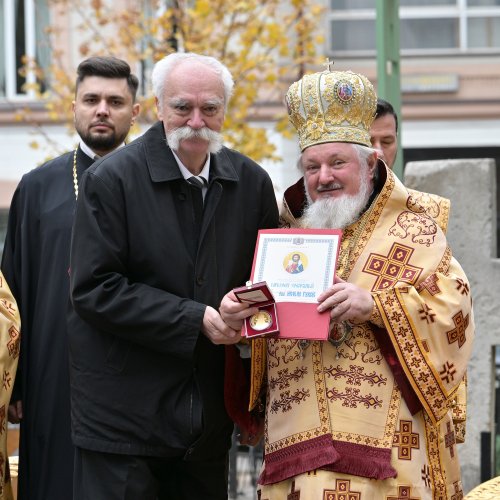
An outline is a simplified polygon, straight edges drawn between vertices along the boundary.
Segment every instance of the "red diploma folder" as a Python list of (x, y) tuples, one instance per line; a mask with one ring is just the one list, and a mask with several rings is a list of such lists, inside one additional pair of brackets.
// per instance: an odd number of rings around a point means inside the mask
[(336, 270), (342, 232), (338, 230), (306, 229), (272, 229), (274, 230), (259, 230), (252, 269), (251, 280), (257, 282), (265, 281), (271, 291), (275, 301), (277, 319), (279, 323), (278, 338), (289, 339), (324, 340), (328, 339), (330, 316), (329, 311), (318, 313), (316, 296), (333, 284)]

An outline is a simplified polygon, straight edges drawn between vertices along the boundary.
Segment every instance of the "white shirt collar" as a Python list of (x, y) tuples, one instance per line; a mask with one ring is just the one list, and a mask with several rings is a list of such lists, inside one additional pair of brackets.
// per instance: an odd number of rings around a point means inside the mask
[[(186, 180), (194, 175), (184, 166), (184, 165), (180, 159), (177, 155), (173, 149), (172, 151), (175, 159), (183, 176)], [(208, 154), (207, 159), (200, 174), (195, 177), (202, 177), (206, 180), (206, 185), (208, 184), (210, 169), (210, 154)]]
[[(101, 157), (95, 153), (82, 139), (80, 142), (80, 149), (89, 157), (94, 160), (96, 160)], [(125, 143), (123, 143), (117, 147), (121, 147), (125, 145)]]

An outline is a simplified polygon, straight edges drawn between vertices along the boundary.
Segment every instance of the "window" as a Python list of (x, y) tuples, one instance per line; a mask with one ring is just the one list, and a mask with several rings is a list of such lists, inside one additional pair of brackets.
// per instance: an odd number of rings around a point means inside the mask
[(369, 51), (374, 48), (375, 38), (375, 22), (372, 20), (340, 21), (332, 20), (330, 29), (332, 36), (332, 41), (331, 50), (335, 52), (344, 51)]
[(48, 63), (48, 46), (45, 42), (44, 30), (48, 23), (48, 13), (47, 0), (1, 0), (0, 5), (0, 99), (12, 99), (29, 97), (32, 92), (25, 89), (25, 84), (35, 82), (35, 76), (31, 72), (25, 75), (19, 72), (23, 67), (25, 56), (36, 61), (41, 67), (46, 67)]
[[(403, 55), (430, 54), (495, 53), (500, 52), (500, 0), (400, 0), (400, 37), (401, 51)], [(376, 11), (373, 0), (330, 0), (328, 52), (332, 56), (373, 56), (376, 51), (376, 34), (375, 29)]]
[(400, 0), (400, 6), (404, 7), (407, 6), (433, 6), (452, 5), (456, 5), (458, 0)]
[(404, 19), (400, 20), (400, 42), (401, 48), (418, 50), (421, 49), (446, 49), (459, 48), (459, 24), (457, 18), (439, 18), (437, 19)]
[(484, 47), (491, 48), (500, 47), (500, 17), (493, 18), (487, 17), (479, 17), (475, 18), (470, 18), (468, 21), (467, 34), (468, 32), (468, 46), (471, 48), (479, 48)]
[(332, 10), (339, 9), (339, 10), (344, 9), (361, 9), (373, 7), (373, 0), (331, 0), (330, 4)]
[(468, 0), (468, 3), (470, 7), (475, 6), (500, 6), (500, 0)]

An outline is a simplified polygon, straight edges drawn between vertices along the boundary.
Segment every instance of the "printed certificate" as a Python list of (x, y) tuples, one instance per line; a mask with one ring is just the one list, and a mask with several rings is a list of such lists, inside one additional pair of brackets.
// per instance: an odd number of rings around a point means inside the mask
[(266, 281), (274, 296), (276, 302), (297, 302), (317, 304), (316, 297), (333, 284), (342, 232), (338, 230), (310, 230), (282, 229), (280, 230), (264, 230), (260, 231), (257, 245), (252, 278), (254, 282)]

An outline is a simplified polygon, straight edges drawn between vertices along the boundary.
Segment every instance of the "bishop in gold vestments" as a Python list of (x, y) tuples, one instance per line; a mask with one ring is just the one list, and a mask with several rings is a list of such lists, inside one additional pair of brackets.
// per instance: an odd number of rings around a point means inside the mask
[[(285, 192), (281, 217), (284, 227), (309, 228), (343, 228), (336, 282), (318, 298), (319, 310), (331, 316), (329, 342), (260, 338), (253, 341), (250, 408), (265, 398), (265, 456), (258, 489), (259, 500), (399, 500), (457, 499), (463, 496), (456, 443), (462, 438), (465, 409), (463, 391), (467, 364), (471, 354), (474, 329), (471, 292), (467, 278), (451, 252), (444, 233), (449, 212), (430, 211), (430, 200), (421, 193), (408, 191), (370, 148), (369, 130), (377, 100), (372, 85), (364, 76), (348, 72), (324, 72), (306, 76), (291, 86), (286, 97), (290, 118), (298, 131), (302, 153), (299, 161), (305, 177)], [(230, 294), (221, 305), (224, 319), (233, 323), (246, 313), (241, 306), (232, 304)]]
[(20, 348), (20, 317), (16, 302), (2, 273), (0, 271), (0, 367), (2, 378), (2, 384), (0, 392), (0, 500), (11, 500), (13, 496), (10, 478), (7, 450), (7, 413), (17, 368)]

